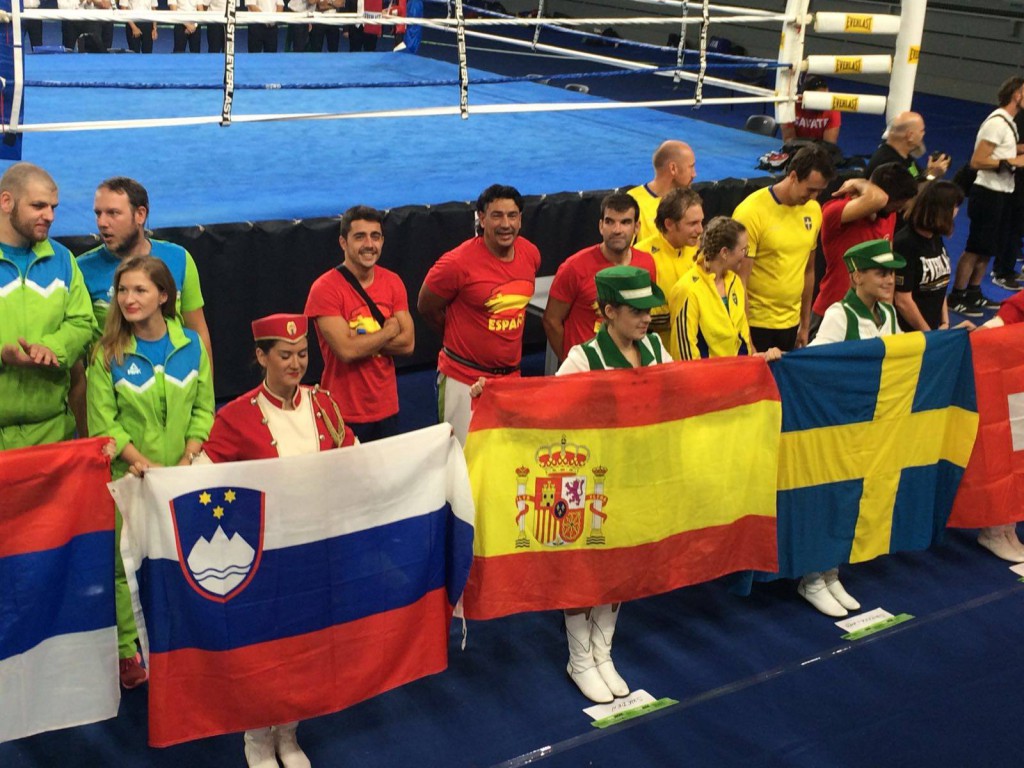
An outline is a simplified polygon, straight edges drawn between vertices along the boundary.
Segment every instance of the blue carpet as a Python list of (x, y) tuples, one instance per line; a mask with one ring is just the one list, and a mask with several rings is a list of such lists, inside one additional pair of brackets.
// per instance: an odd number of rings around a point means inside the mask
[[(608, 188), (644, 182), (650, 177), (650, 153), (664, 138), (685, 136), (698, 153), (700, 179), (719, 179), (733, 174), (776, 144), (770, 139), (648, 109), (595, 112), (486, 115), (422, 118), (292, 122), (37, 134), (26, 136), (24, 158), (41, 164), (53, 173), (61, 189), (61, 207), (51, 233), (57, 236), (93, 232), (92, 201), (96, 183), (107, 176), (126, 175), (140, 179), (151, 193), (151, 227), (331, 216), (358, 202), (385, 208), (474, 199), (485, 186), (495, 182), (515, 184), (525, 195)], [(420, 56), (375, 54), (240, 55), (236, 73), (239, 82), (331, 82), (358, 83), (446, 81), (457, 77), (455, 66)], [(216, 90), (149, 90), (66, 88), (28, 88), (25, 117), (30, 123), (219, 114), (221, 97)], [(223, 73), (220, 56), (36, 56), (27, 58), (27, 79), (106, 83), (132, 81), (218, 83)], [(451, 86), (236, 92), (235, 113), (350, 112), (458, 104), (458, 88)], [(532, 83), (471, 86), (470, 104), (591, 101), (594, 97)], [(487, 75), (473, 69), (471, 78)]]

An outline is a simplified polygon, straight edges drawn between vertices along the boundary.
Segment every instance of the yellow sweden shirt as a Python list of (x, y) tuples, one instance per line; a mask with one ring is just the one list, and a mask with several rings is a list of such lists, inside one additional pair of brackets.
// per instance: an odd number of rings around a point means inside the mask
[[(698, 250), (696, 246), (679, 249), (673, 247), (664, 237), (659, 230), (652, 235), (639, 241), (636, 246), (637, 249), (651, 254), (656, 266), (657, 284), (667, 298), (679, 279), (693, 267)], [(666, 349), (669, 348), (670, 337), (668, 322), (669, 309), (667, 305), (652, 309), (652, 323), (651, 330), (658, 333)]]
[(628, 190), (628, 194), (636, 200), (640, 209), (639, 221), (640, 225), (636, 238), (637, 243), (659, 233), (656, 227), (656, 214), (660, 199), (649, 190), (646, 185), (639, 185)]
[(815, 249), (822, 219), (820, 206), (815, 199), (800, 206), (786, 206), (778, 202), (769, 186), (751, 194), (736, 208), (733, 217), (745, 225), (749, 236), (749, 257), (754, 260), (747, 287), (749, 302), (749, 326), (773, 329), (791, 328), (799, 324), (805, 270), (810, 253)]

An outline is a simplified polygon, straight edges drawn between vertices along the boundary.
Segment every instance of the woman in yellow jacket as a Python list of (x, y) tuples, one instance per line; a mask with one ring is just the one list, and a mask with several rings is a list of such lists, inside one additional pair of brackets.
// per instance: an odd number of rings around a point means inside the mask
[[(675, 359), (682, 360), (754, 354), (746, 312), (745, 290), (736, 270), (747, 254), (748, 237), (744, 226), (734, 219), (720, 216), (711, 220), (704, 232), (701, 250), (693, 267), (681, 277), (668, 294), (671, 320), (670, 352)], [(781, 353), (774, 347), (763, 355), (769, 360), (778, 359)]]

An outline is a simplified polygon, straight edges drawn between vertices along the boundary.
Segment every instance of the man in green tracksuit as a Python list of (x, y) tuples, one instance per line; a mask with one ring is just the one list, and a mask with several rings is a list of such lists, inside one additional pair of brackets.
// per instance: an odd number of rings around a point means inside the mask
[(57, 185), (45, 170), (27, 162), (13, 164), (0, 178), (0, 450), (46, 444), (73, 438), (74, 422), (67, 405), (71, 365), (82, 356), (94, 333), (95, 324), (90, 298), (75, 259), (67, 248), (47, 238), (58, 201)]

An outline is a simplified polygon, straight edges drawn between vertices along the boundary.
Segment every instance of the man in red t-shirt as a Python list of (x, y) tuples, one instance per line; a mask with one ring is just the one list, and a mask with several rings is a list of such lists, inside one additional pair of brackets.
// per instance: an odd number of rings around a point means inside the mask
[[(799, 101), (796, 105), (796, 116), (794, 122), (781, 124), (782, 139), (787, 142), (797, 139), (807, 139), (817, 141), (825, 141), (837, 145), (841, 124), (841, 112), (834, 110), (813, 110), (805, 109)], [(801, 93), (808, 91), (828, 91), (828, 84), (821, 76), (811, 75), (806, 77), (801, 88)]]
[(340, 244), (344, 254), (343, 264), (317, 278), (310, 290), (304, 313), (315, 321), (318, 339), (324, 362), (321, 384), (340, 405), (343, 418), (362, 443), (397, 434), (398, 398), (394, 356), (411, 354), (414, 347), (414, 330), (405, 287), (397, 274), (377, 265), (383, 245), (382, 213), (368, 206), (355, 206), (344, 212), (340, 227)]
[(468, 431), (471, 406), (469, 388), (478, 378), (518, 375), (526, 307), (533, 294), (536, 274), (540, 264), (540, 252), (535, 246), (520, 235), (523, 200), (516, 188), (497, 184), (489, 187), (478, 198), (476, 206), (480, 234), (444, 254), (429, 270), (418, 296), (418, 310), (428, 324), (443, 336), (443, 346), (438, 358), (439, 419), (452, 425), (456, 436), (464, 443)]
[(629, 265), (642, 268), (650, 272), (652, 285), (656, 283), (656, 268), (652, 255), (630, 247), (638, 227), (639, 205), (631, 195), (623, 193), (611, 193), (602, 200), (599, 229), (602, 240), (600, 244), (585, 248), (572, 255), (559, 266), (550, 290), (548, 302), (543, 317), (543, 323), (549, 344), (562, 361), (572, 346), (591, 340), (601, 326), (602, 318), (598, 307), (595, 276), (600, 270), (612, 266)]
[(849, 248), (870, 240), (884, 239), (892, 243), (897, 215), (916, 194), (918, 186), (912, 175), (899, 163), (887, 163), (876, 168), (870, 179), (848, 179), (822, 208), (821, 246), (825, 261), (825, 271), (818, 288), (818, 293), (812, 306), (811, 333), (813, 337), (827, 308), (844, 297), (851, 287), (849, 272), (842, 258)]

